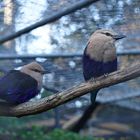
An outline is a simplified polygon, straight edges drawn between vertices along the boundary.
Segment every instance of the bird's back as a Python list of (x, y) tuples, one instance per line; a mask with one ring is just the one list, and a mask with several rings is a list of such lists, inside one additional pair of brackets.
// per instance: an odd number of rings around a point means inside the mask
[(19, 71), (15, 70), (12, 70), (9, 72), (4, 76), (0, 79), (0, 98), (3, 99), (12, 104), (17, 104), (22, 103), (27, 101), (33, 97), (38, 94), (37, 81), (30, 76)]

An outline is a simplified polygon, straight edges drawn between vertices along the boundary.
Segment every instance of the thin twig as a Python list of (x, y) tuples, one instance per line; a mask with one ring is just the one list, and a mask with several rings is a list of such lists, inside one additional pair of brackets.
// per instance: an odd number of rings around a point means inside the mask
[[(57, 94), (52, 95), (41, 99), (33, 102), (27, 102), (14, 107), (4, 107), (0, 106), (0, 115), (3, 116), (8, 116), (19, 117), (33, 114), (37, 114), (51, 109), (56, 107), (69, 101), (76, 98), (86, 94), (91, 91), (94, 90), (104, 88), (113, 85), (130, 80), (140, 76), (140, 63), (136, 63), (135, 65), (128, 67), (124, 68), (126, 69), (119, 70), (108, 75), (108, 77), (98, 77), (100, 78), (96, 79), (96, 82), (92, 81), (86, 82), (76, 86), (64, 91)], [(124, 94), (126, 93), (121, 93)]]
[(75, 11), (87, 6), (88, 6), (94, 2), (98, 1), (100, 0), (84, 0), (86, 1), (78, 2), (76, 4), (66, 8), (59, 12), (58, 12), (55, 14), (47, 18), (36, 23), (29, 26), (14, 33), (8, 35), (4, 37), (0, 38), (0, 44), (4, 43), (5, 42), (16, 38), (35, 29), (46, 24), (53, 22), (57, 20), (63, 16), (67, 15), (73, 12), (75, 12)]

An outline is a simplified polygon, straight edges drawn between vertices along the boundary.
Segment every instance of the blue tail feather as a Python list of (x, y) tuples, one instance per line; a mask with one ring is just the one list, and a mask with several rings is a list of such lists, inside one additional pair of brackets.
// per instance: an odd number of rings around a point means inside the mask
[(95, 90), (90, 93), (91, 103), (94, 104), (95, 104), (97, 94), (99, 90)]

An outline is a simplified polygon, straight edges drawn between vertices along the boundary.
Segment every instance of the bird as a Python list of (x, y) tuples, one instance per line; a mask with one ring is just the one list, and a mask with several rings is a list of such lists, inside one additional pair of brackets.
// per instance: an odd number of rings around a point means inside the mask
[(0, 78), (0, 99), (1, 99), (12, 105), (17, 105), (28, 101), (32, 98), (36, 96), (40, 91), (42, 86), (43, 75), (49, 72), (43, 68), (40, 64), (35, 61), (23, 66), (20, 70), (11, 70), (4, 75), (4, 76)]
[[(119, 34), (112, 30), (108, 29), (98, 29), (91, 35), (84, 50), (82, 61), (83, 67), (83, 74), (85, 81), (90, 80), (88, 79), (94, 78), (96, 82), (96, 78), (102, 76), (102, 75), (107, 76), (108, 74), (117, 70), (117, 55), (116, 53), (115, 42), (127, 36), (120, 34)], [(91, 103), (94, 105), (96, 100), (97, 93), (99, 92), (99, 89), (92, 91), (90, 94)]]

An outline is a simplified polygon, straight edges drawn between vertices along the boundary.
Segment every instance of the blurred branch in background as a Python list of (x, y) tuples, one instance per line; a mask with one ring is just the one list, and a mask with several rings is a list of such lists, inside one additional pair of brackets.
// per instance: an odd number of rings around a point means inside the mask
[[(29, 59), (44, 58), (49, 58), (53, 59), (54, 57), (54, 59), (59, 58), (69, 58), (78, 57), (82, 57), (83, 54), (79, 53), (75, 53), (74, 55), (74, 53), (70, 54), (64, 54), (60, 53), (62, 54), (51, 54), (41, 55), (43, 54), (39, 55), (6, 55), (0, 54), (0, 60), (13, 59)], [(140, 55), (140, 51), (124, 51), (122, 52), (118, 52), (117, 54), (118, 56), (131, 55)]]
[(26, 103), (11, 107), (12, 106), (4, 106), (4, 108), (1, 104), (0, 109), (0, 115), (3, 116), (7, 116), (20, 117), (29, 115), (36, 114), (49, 110), (67, 102), (71, 100), (86, 94), (87, 93), (93, 90), (98, 89), (104, 88), (109, 86), (113, 85), (130, 80), (140, 76), (140, 63), (135, 63), (135, 64), (129, 67), (124, 68), (126, 69), (119, 70), (108, 75), (108, 77), (104, 77), (104, 76), (97, 78), (95, 82), (95, 80), (91, 80), (91, 81), (85, 83), (81, 83), (81, 84), (66, 90), (57, 94), (52, 95), (41, 99), (36, 101), (30, 102), (26, 102)]
[(17, 37), (18, 37), (35, 29), (46, 24), (53, 22), (57, 20), (63, 16), (67, 15), (73, 12), (75, 12), (75, 11), (85, 7), (88, 6), (94, 2), (98, 1), (100, 0), (84, 0), (86, 1), (78, 2), (76, 4), (69, 7), (63, 9), (62, 11), (58, 12), (55, 14), (49, 17), (34, 24), (29, 26), (14, 33), (1, 38), (0, 39), (0, 44), (4, 43), (5, 42), (16, 38)]
[(93, 113), (95, 113), (97, 108), (101, 105), (99, 102), (94, 103), (96, 104), (91, 104), (87, 107), (82, 116), (76, 116), (74, 117), (69, 121), (65, 124), (63, 125), (63, 129), (68, 130), (74, 132), (78, 132), (82, 129), (83, 129), (86, 124), (87, 124), (88, 120), (92, 117)]

